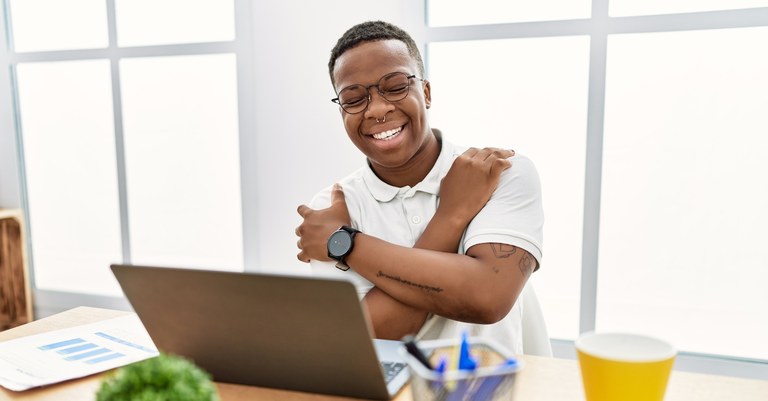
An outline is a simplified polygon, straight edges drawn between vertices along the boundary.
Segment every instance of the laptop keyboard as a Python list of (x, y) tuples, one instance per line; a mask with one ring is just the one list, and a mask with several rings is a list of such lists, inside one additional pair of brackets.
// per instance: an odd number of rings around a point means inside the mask
[(385, 380), (388, 384), (402, 369), (406, 368), (406, 364), (401, 362), (380, 362), (385, 376)]

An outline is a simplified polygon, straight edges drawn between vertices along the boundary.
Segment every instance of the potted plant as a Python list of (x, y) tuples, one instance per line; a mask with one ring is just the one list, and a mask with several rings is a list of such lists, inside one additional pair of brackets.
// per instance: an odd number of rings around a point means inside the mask
[(184, 357), (162, 353), (158, 356), (129, 365), (120, 368), (103, 380), (97, 394), (96, 401), (219, 401), (219, 396), (209, 374)]

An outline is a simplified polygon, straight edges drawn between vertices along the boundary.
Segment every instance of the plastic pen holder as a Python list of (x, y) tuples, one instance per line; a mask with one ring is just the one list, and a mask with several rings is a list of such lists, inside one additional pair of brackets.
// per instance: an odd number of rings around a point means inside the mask
[[(478, 367), (474, 371), (458, 370), (448, 370), (442, 373), (429, 369), (403, 348), (401, 352), (409, 366), (411, 373), (411, 389), (413, 401), (489, 401), (512, 400), (516, 375), (521, 369), (520, 361), (515, 361), (514, 356), (490, 340), (481, 338), (470, 338), (471, 353), (478, 363)], [(451, 358), (455, 353), (455, 348), (459, 346), (455, 340), (439, 340), (423, 341), (419, 343), (419, 347), (429, 358), (433, 366), (438, 366), (442, 358)], [(508, 361), (514, 361), (511, 365)]]

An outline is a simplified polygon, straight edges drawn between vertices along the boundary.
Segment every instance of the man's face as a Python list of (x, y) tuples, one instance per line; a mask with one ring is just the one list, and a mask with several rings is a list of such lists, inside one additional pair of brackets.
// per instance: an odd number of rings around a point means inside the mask
[[(340, 109), (347, 134), (355, 145), (369, 160), (377, 174), (385, 176), (387, 171), (400, 171), (409, 167), (425, 145), (432, 134), (427, 121), (426, 111), (431, 101), (429, 83), (415, 78), (409, 80), (409, 94), (401, 100), (394, 102), (386, 101), (374, 87), (370, 88), (370, 102), (365, 110), (356, 114), (350, 114)], [(344, 52), (336, 61), (334, 72), (337, 93), (351, 85), (359, 84), (365, 86), (377, 84), (382, 77), (393, 72), (401, 72), (421, 78), (416, 62), (410, 57), (406, 44), (398, 40), (382, 40), (362, 43)]]

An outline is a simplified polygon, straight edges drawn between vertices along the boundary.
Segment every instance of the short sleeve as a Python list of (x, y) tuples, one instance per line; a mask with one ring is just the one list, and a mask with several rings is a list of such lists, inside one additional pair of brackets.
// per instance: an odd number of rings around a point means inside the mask
[(499, 185), (487, 204), (476, 216), (468, 226), (463, 239), (461, 252), (464, 253), (472, 246), (483, 243), (500, 243), (512, 245), (526, 250), (535, 258), (540, 266), (542, 255), (544, 217), (540, 182), (537, 170), (530, 159), (521, 155), (516, 155), (511, 159), (512, 167), (502, 173)]

